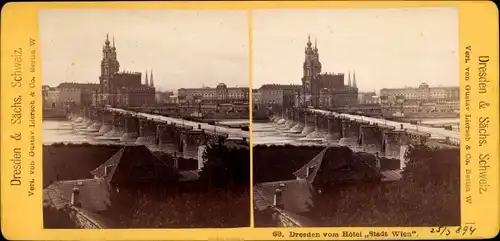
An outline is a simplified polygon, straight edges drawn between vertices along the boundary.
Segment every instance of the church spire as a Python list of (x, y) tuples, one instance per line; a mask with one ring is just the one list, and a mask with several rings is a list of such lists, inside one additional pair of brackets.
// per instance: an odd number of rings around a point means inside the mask
[(108, 46), (109, 46), (110, 42), (109, 39), (109, 35), (107, 32), (106, 37), (105, 45)]
[(151, 70), (150, 83), (150, 87), (154, 87), (153, 74), (152, 68)]
[(357, 88), (356, 78), (355, 75), (355, 70), (353, 73), (353, 87), (356, 88)]
[(114, 35), (113, 33), (112, 43), (112, 47), (115, 48), (115, 40)]
[(318, 50), (317, 47), (317, 38), (315, 38), (314, 50), (315, 48), (316, 52)]
[(149, 85), (148, 80), (148, 73), (146, 68), (145, 77), (145, 85), (148, 86)]
[(348, 86), (351, 86), (351, 73), (349, 70), (348, 75)]

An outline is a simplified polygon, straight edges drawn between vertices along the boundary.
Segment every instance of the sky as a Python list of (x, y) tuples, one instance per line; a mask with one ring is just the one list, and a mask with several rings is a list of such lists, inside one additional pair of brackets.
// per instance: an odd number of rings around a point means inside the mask
[(160, 90), (176, 90), (180, 88), (198, 88), (204, 85), (214, 87), (219, 83), (224, 83), (229, 87), (238, 87), (249, 86), (249, 40), (248, 15), (246, 11), (186, 10), (42, 10), (39, 14), (43, 81), (45, 85), (56, 86), (62, 82), (70, 81), (87, 83), (91, 82), (98, 83), (99, 79), (103, 45), (108, 32), (111, 42), (114, 35), (116, 46), (117, 56), (121, 70), (140, 72), (153, 69), (155, 87)]
[(424, 81), (431, 86), (459, 86), (458, 63), (458, 12), (456, 8), (446, 7), (434, 7), (432, 8), (402, 8), (303, 10), (261, 10), (253, 12), (253, 42), (253, 88), (258, 88), (264, 84), (300, 84), (303, 73), (304, 51), (309, 33), (313, 44), (316, 37), (323, 72), (347, 73), (354, 71), (359, 91), (378, 91), (382, 88), (416, 87)]

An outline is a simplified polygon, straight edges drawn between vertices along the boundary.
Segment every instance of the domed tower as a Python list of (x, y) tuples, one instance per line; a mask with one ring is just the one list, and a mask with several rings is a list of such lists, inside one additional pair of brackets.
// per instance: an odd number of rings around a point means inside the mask
[(108, 94), (112, 91), (112, 87), (110, 82), (112, 74), (113, 74), (119, 71), (119, 63), (116, 58), (116, 49), (114, 46), (114, 40), (113, 42), (113, 46), (110, 46), (109, 38), (107, 33), (105, 42), (102, 51), (103, 55), (101, 63), (101, 74), (99, 78), (100, 79), (101, 91), (103, 93)]
[(315, 43), (313, 51), (314, 52), (313, 57), (313, 68), (317, 74), (320, 73), (321, 73), (322, 64), (321, 63), (319, 60), (319, 54), (317, 46), (317, 39), (315, 39)]
[(305, 99), (305, 105), (310, 105), (309, 100), (312, 96), (311, 95), (315, 92), (313, 89), (313, 80), (315, 76), (321, 72), (321, 64), (319, 60), (319, 55), (317, 46), (316, 42), (313, 49), (311, 41), (309, 34), (305, 50), (305, 60), (303, 66), (303, 76), (302, 80), (303, 90), (303, 95)]
[(111, 73), (115, 73), (119, 72), (119, 67), (120, 67), (119, 63), (117, 59), (117, 55), (116, 51), (115, 42), (114, 36), (113, 35), (111, 51), (112, 52), (111, 59), (113, 63), (111, 67)]
[(306, 43), (305, 52), (305, 59), (303, 65), (303, 82), (305, 90), (303, 91), (308, 92), (310, 91), (308, 85), (310, 85), (310, 80), (313, 75), (312, 72), (313, 62), (314, 56), (314, 52), (312, 48), (312, 44), (310, 40), (310, 35), (308, 38), (308, 42)]

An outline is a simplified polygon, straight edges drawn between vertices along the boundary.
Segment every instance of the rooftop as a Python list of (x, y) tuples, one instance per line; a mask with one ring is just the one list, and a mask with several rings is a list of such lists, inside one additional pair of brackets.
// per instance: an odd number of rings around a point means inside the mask
[(111, 203), (107, 184), (103, 178), (99, 178), (95, 179), (85, 179), (79, 180), (59, 181), (53, 182), (50, 186), (43, 190), (44, 202), (44, 206), (46, 205), (51, 206), (57, 209), (63, 209), (66, 205), (71, 204), (71, 197), (75, 188), (79, 189), (79, 195), (78, 199), (81, 205), (81, 208), (86, 209), (92, 212), (107, 210)]
[(63, 82), (58, 85), (57, 88), (99, 88), (100, 85), (96, 83), (86, 83), (68, 82)]

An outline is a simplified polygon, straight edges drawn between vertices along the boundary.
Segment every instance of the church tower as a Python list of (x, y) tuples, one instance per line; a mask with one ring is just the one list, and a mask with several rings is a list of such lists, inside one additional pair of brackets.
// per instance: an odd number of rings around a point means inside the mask
[(355, 76), (355, 72), (353, 72), (353, 87), (356, 88), (357, 88), (356, 77)]
[(148, 86), (153, 87), (154, 87), (153, 73), (152, 69), (151, 71), (150, 75), (151, 73), (150, 78), (150, 85)]
[(351, 74), (349, 70), (348, 75), (348, 86), (351, 87), (352, 86), (351, 83)]
[(99, 78), (100, 81), (101, 91), (104, 94), (108, 94), (112, 92), (112, 86), (110, 82), (111, 76), (119, 71), (119, 63), (117, 59), (116, 49), (114, 40), (114, 36), (112, 46), (110, 44), (109, 38), (107, 33), (105, 43), (102, 50), (103, 55), (101, 63), (101, 74)]
[(306, 105), (310, 105), (311, 98), (313, 94), (314, 90), (313, 81), (314, 77), (321, 72), (322, 65), (319, 59), (319, 55), (316, 41), (313, 49), (311, 41), (309, 34), (305, 49), (305, 59), (303, 65), (303, 76), (302, 80), (304, 104)]
[(145, 84), (143, 85), (148, 86), (149, 86), (148, 73), (146, 68), (145, 75)]

